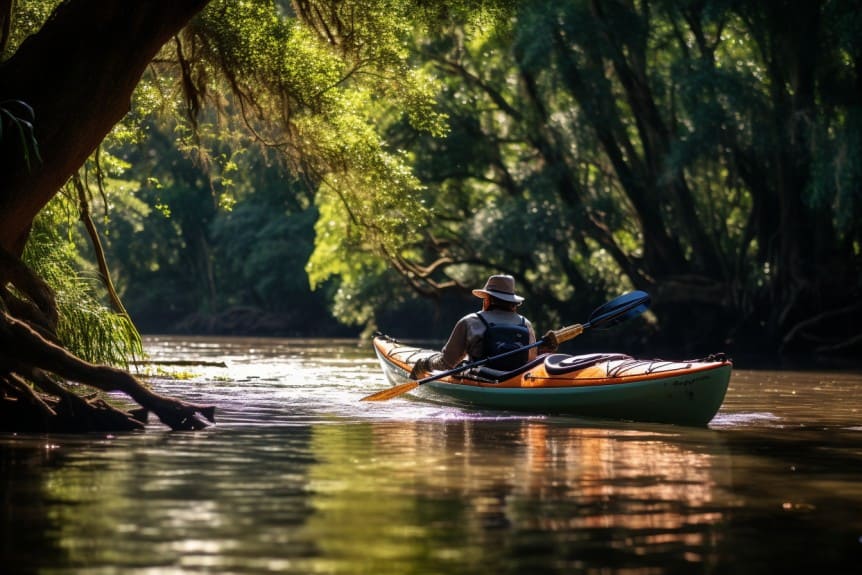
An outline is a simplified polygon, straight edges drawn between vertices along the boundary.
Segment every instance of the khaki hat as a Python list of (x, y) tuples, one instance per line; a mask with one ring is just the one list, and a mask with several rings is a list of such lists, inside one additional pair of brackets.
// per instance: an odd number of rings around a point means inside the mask
[(477, 297), (483, 298), (489, 296), (505, 301), (515, 303), (520, 303), (524, 301), (524, 298), (516, 295), (514, 278), (509, 275), (491, 275), (488, 279), (483, 289), (476, 289), (472, 290), (472, 294)]

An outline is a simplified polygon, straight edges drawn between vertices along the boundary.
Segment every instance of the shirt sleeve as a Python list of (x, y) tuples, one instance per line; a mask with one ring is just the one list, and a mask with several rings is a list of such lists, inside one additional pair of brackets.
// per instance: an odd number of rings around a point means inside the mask
[(468, 350), (470, 330), (470, 325), (469, 316), (465, 316), (458, 321), (454, 327), (447, 342), (443, 348), (442, 352), (430, 357), (428, 367), (432, 370), (445, 370), (452, 369), (468, 355)]

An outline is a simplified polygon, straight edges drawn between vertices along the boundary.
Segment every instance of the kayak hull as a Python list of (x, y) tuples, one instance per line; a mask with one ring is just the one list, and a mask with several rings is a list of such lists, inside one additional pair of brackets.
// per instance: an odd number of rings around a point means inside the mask
[[(550, 354), (533, 361), (520, 371), (505, 373), (477, 369), (444, 377), (418, 386), (412, 393), (429, 400), (483, 408), (553, 414), (564, 414), (584, 417), (705, 426), (716, 414), (724, 400), (732, 369), (732, 362), (722, 359), (697, 360), (680, 362), (657, 360), (642, 360), (619, 354), (592, 354), (585, 356)], [(385, 336), (374, 338), (374, 348), (388, 382), (397, 385), (410, 381), (410, 370), (418, 359), (431, 355), (433, 351), (405, 345)]]

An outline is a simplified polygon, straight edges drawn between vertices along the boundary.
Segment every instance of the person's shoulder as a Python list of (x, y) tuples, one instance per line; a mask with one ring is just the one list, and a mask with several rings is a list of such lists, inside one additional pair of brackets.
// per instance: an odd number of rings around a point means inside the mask
[(465, 315), (458, 320), (457, 324), (463, 324), (475, 322), (482, 322), (477, 312), (472, 312)]

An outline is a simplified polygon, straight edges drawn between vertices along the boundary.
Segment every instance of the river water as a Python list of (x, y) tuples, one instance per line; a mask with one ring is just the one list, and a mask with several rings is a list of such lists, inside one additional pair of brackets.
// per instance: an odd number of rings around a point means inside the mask
[(150, 380), (156, 390), (192, 401), (217, 404), (217, 425), (201, 432), (172, 432), (153, 419), (146, 432), (66, 436), (0, 435), (0, 574), (90, 574), (292, 573), (299, 574), (465, 574), (862, 573), (862, 374), (850, 371), (734, 371), (725, 405), (707, 428), (584, 420), (576, 418), (463, 410), (399, 397), (383, 404), (358, 401), (385, 384), (371, 347), (353, 341), (147, 337), (145, 345), (153, 361), (194, 360), (201, 365), (181, 367), (159, 364), (160, 375)]

